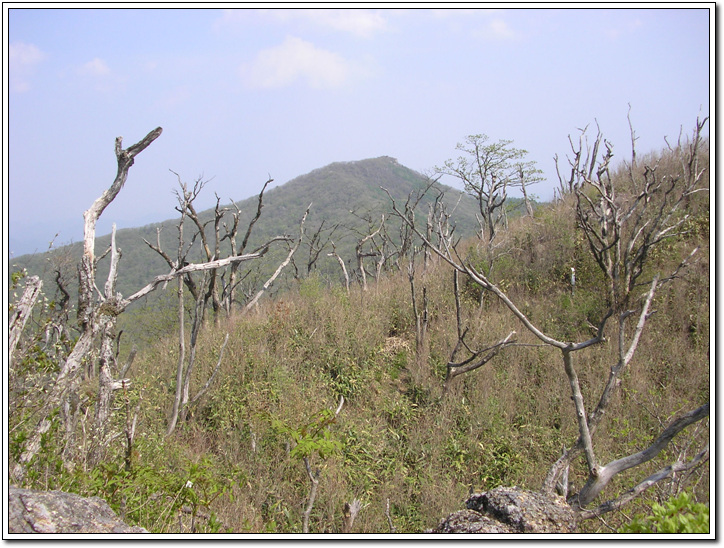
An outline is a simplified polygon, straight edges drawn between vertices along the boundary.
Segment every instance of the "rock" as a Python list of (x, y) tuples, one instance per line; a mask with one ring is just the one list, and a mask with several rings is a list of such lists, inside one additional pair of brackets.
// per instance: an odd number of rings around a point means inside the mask
[(429, 533), (515, 533), (516, 531), (509, 526), (501, 522), (473, 510), (461, 510), (450, 515), (445, 519), (434, 529), (426, 532)]
[(103, 534), (148, 533), (145, 528), (124, 524), (104, 500), (98, 497), (85, 497), (60, 491), (41, 491), (22, 489), (10, 485), (9, 492), (9, 511), (8, 532), (14, 534), (39, 533), (99, 533)]
[(562, 497), (545, 495), (538, 492), (523, 490), (517, 487), (499, 487), (488, 492), (473, 494), (466, 502), (467, 510), (456, 512), (450, 515), (435, 528), (425, 532), (434, 533), (533, 533), (542, 534), (574, 532), (576, 527), (576, 515)]

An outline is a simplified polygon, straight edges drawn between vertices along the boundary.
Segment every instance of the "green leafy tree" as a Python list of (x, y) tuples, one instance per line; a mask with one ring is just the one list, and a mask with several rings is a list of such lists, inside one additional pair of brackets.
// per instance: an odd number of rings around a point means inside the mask
[(524, 161), (528, 151), (512, 147), (513, 140), (500, 140), (489, 144), (489, 137), (484, 134), (468, 135), (464, 143), (458, 143), (455, 149), (464, 153), (456, 159), (448, 159), (442, 167), (436, 167), (435, 171), (440, 175), (452, 176), (462, 181), (465, 191), (477, 200), (480, 216), (481, 236), (491, 246), (500, 225), (507, 222), (506, 212), (505, 208), (509, 189), (520, 188), (527, 200), (526, 187), (541, 180), (541, 172), (532, 161)]

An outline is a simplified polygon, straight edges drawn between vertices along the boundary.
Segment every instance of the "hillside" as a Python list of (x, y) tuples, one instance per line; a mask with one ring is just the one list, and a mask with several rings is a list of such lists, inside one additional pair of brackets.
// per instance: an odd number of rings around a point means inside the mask
[[(401, 201), (425, 181), (390, 158), (333, 164), (270, 191), (257, 242), (283, 231), (293, 233), (302, 210), (316, 200), (321, 216), (308, 218), (308, 235), (287, 278), (255, 306), (199, 317), (219, 286), (190, 286), (186, 294), (200, 294), (195, 311), (174, 309), (172, 288), (131, 311), (114, 299), (100, 300), (77, 322), (37, 290), (37, 280), (13, 275), (9, 313), (8, 392), (9, 476), (18, 487), (100, 496), (127, 522), (157, 533), (205, 532), (262, 533), (413, 533), (435, 528), (446, 515), (448, 524), (478, 526), (489, 507), (490, 494), (531, 492), (563, 507), (578, 532), (664, 532), (647, 521), (662, 503), (675, 510), (681, 523), (662, 522), (667, 531), (709, 533), (711, 368), (709, 146), (698, 120), (692, 143), (636, 158), (641, 162), (610, 167), (611, 148), (601, 163), (574, 167), (571, 186), (556, 201), (501, 225), (494, 242), (475, 236), (453, 242), (443, 230), (424, 241), (430, 254), (407, 254), (398, 264), (347, 288), (334, 282), (340, 271), (303, 271), (319, 223), (334, 218), (341, 228), (334, 241), (354, 245), (389, 207), (382, 183)], [(81, 296), (103, 286), (90, 272)], [(268, 268), (280, 264), (271, 252), (258, 262)], [(125, 253), (129, 270), (143, 260)], [(232, 279), (231, 267), (210, 280)], [(251, 285), (265, 279), (252, 270)], [(352, 509), (360, 512), (352, 529)], [(529, 529), (516, 517), (517, 530)], [(173, 234), (173, 221), (163, 231)]]
[[(369, 231), (368, 218), (378, 225), (382, 214), (390, 211), (389, 197), (379, 187), (387, 188), (395, 199), (404, 202), (409, 194), (422, 191), (429, 183), (424, 176), (400, 164), (390, 156), (351, 162), (337, 162), (298, 177), (265, 193), (262, 216), (255, 226), (248, 249), (252, 249), (272, 237), (280, 235), (297, 235), (299, 222), (307, 206), (313, 204), (305, 226), (307, 236), (311, 237), (324, 221), (323, 232), (338, 226), (332, 237), (340, 256), (344, 258), (350, 271), (354, 268), (354, 247), (359, 238)], [(144, 239), (155, 244), (160, 229), (162, 247), (173, 257), (177, 248), (177, 217), (138, 228), (118, 230), (117, 242), (122, 251), (118, 283), (119, 290), (125, 297), (144, 286), (155, 276), (169, 271), (166, 263), (144, 243)], [(48, 288), (54, 286), (51, 264), (55, 261), (64, 264), (64, 277), (72, 287), (75, 279), (75, 264), (82, 254), (82, 243), (76, 243), (47, 253), (21, 256), (11, 261), (11, 272), (26, 268), (30, 274), (40, 275)], [(460, 201), (460, 191), (438, 184), (437, 188), (445, 193), (445, 200), (451, 209), (456, 206), (457, 233), (463, 236), (472, 234), (476, 226), (474, 201), (465, 194)], [(324, 252), (315, 266), (325, 277), (335, 280), (340, 276), (339, 264)], [(236, 203), (241, 213), (240, 230), (242, 234), (257, 208), (257, 195)], [(280, 248), (277, 253), (271, 253), (258, 277), (273, 272), (276, 259), (286, 252)], [(100, 255), (110, 244), (110, 234), (97, 238), (96, 251)], [(106, 279), (108, 265), (107, 260), (99, 262), (99, 279)], [(310, 253), (307, 241), (298, 252), (298, 261)], [(203, 221), (213, 218), (213, 210), (198, 212)], [(424, 200), (420, 211), (427, 211), (426, 204), (436, 196), (431, 192)], [(210, 183), (202, 192), (213, 194), (213, 187)], [(227, 243), (222, 255), (229, 254)], [(390, 226), (391, 235), (398, 232)]]
[[(467, 342), (480, 349), (518, 329), (520, 342), (479, 370), (455, 380), (447, 397), (442, 390), (446, 366), (456, 341), (451, 269), (441, 261), (417, 282), (427, 289), (430, 315), (429, 334), (423, 348), (416, 351), (415, 324), (406, 271), (389, 274), (365, 293), (358, 285), (348, 294), (340, 287), (331, 290), (317, 278), (306, 279), (281, 300), (266, 300), (255, 314), (234, 317), (202, 330), (192, 389), (197, 390), (213, 371), (226, 332), (231, 334), (217, 379), (173, 437), (163, 434), (173, 395), (178, 343), (176, 335), (160, 335), (140, 352), (131, 371), (130, 408), (119, 395), (116, 428), (122, 430), (128, 413), (139, 413), (139, 435), (134, 443), (133, 472), (123, 471), (123, 437), (113, 442), (106, 462), (92, 470), (46, 476), (43, 471), (55, 465), (52, 448), (39, 457), (33, 486), (101, 496), (117, 511), (127, 506), (126, 522), (160, 533), (190, 532), (192, 517), (175, 511), (184, 503), (218, 519), (197, 521), (198, 532), (299, 533), (310, 485), (301, 457), (290, 451), (290, 439), (306, 428), (312, 430), (321, 410), (334, 409), (342, 395), (346, 404), (329, 430), (331, 452), (323, 457), (314, 452), (311, 465), (319, 472), (319, 488), (309, 527), (313, 533), (340, 533), (344, 504), (359, 498), (363, 506), (352, 532), (365, 534), (418, 533), (462, 507), (469, 492), (514, 485), (538, 490), (548, 466), (576, 439), (576, 422), (565, 375), (554, 348), (542, 347), (499, 302), (487, 299), (481, 304), (474, 284), (463, 285), (464, 323), (475, 329)], [(709, 398), (708, 254), (705, 210), (696, 215), (702, 230), (680, 239), (655, 264), (669, 272), (692, 247), (702, 246), (702, 260), (685, 278), (663, 292), (621, 394), (596, 439), (602, 455), (606, 460), (645, 447), (671, 418)], [(534, 219), (524, 218), (512, 223), (507, 242), (522, 242), (500, 266), (499, 277), (508, 284), (508, 293), (548, 333), (581, 341), (591, 335), (585, 319), (596, 313), (600, 294), (591, 257), (575, 234), (574, 220), (567, 205), (540, 207)], [(601, 390), (617, 351), (613, 344), (596, 345), (577, 362), (589, 398)], [(656, 459), (626, 481), (654, 473), (688, 447), (701, 447), (709, 435), (705, 424), (680, 435), (673, 450)], [(695, 470), (683, 485), (700, 501), (709, 501), (708, 465)], [(561, 273), (560, 257), (578, 257), (579, 282), (574, 300)], [(585, 532), (609, 533), (629, 520), (623, 513), (607, 516), (605, 526), (592, 519)], [(580, 488), (586, 479), (579, 461), (571, 471), (570, 483)], [(662, 500), (670, 486), (666, 484), (646, 495), (645, 501)], [(645, 503), (633, 506), (626, 515), (649, 511)], [(616, 497), (629, 483), (614, 486), (606, 497)], [(141, 317), (145, 329), (152, 329), (153, 315)], [(14, 434), (14, 445), (24, 438)], [(182, 488), (190, 480), (194, 489)]]

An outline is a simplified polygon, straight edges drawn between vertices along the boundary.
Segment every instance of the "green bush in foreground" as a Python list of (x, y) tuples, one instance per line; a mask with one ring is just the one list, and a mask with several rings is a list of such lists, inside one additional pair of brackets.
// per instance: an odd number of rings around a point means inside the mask
[(646, 516), (642, 514), (638, 515), (628, 524), (620, 528), (618, 533), (654, 533), (665, 534), (688, 533), (709, 533), (709, 507), (704, 504), (694, 502), (688, 493), (683, 492), (676, 497), (669, 499), (663, 506), (655, 502), (652, 506), (652, 515)]

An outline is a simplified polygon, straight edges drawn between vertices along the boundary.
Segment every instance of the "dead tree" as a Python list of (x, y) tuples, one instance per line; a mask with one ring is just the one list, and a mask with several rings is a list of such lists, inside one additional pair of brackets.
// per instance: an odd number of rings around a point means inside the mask
[[(94, 297), (96, 282), (95, 230), (97, 221), (105, 209), (115, 198), (126, 182), (129, 170), (135, 161), (135, 157), (159, 137), (162, 131), (160, 127), (151, 132), (139, 142), (126, 149), (122, 149), (122, 137), (116, 138), (115, 147), (118, 168), (116, 177), (111, 185), (91, 206), (84, 214), (84, 250), (78, 270), (79, 279), (78, 318), (80, 334), (72, 351), (60, 365), (60, 369), (39, 413), (39, 420), (12, 472), (13, 481), (21, 482), (25, 475), (27, 465), (39, 451), (43, 434), (47, 432), (51, 425), (50, 414), (76, 393), (83, 362), (91, 352), (94, 338), (100, 333), (106, 339), (113, 330), (118, 310), (119, 295), (114, 293), (118, 253), (114, 253), (116, 259), (112, 263), (105, 289), (105, 295), (99, 295), (97, 301)], [(99, 376), (99, 401), (96, 424), (104, 430), (107, 414), (106, 395), (114, 390), (114, 384), (110, 376), (110, 356), (102, 353), (103, 376)]]
[[(687, 426), (709, 415), (709, 403), (705, 404), (676, 421), (646, 450), (602, 466), (596, 461), (590, 438), (601, 420), (620, 381), (621, 374), (630, 364), (651, 311), (653, 298), (662, 286), (678, 277), (683, 269), (688, 266), (697, 249), (693, 250), (669, 276), (654, 275), (652, 279), (640, 282), (653, 250), (666, 240), (684, 234), (682, 227), (688, 216), (682, 212), (687, 199), (694, 193), (708, 190), (702, 186), (704, 169), (683, 170), (675, 176), (658, 176), (656, 166), (645, 165), (640, 180), (630, 168), (628, 193), (617, 194), (618, 189), (610, 170), (612, 147), (604, 141), (606, 152), (599, 164), (579, 167), (577, 177), (582, 182), (574, 189), (577, 198), (576, 217), (587, 239), (590, 250), (607, 282), (608, 317), (616, 317), (618, 321), (618, 360), (610, 369), (609, 377), (596, 407), (588, 417), (579, 417), (580, 436), (577, 444), (554, 465), (546, 478), (544, 488), (550, 490), (560, 471), (577, 453), (585, 452), (590, 474), (588, 481), (574, 500), (581, 508), (591, 503), (616, 474), (650, 460), (666, 447), (672, 438)], [(701, 134), (707, 120), (698, 120), (686, 154), (686, 165), (697, 166), (702, 142)], [(673, 468), (694, 466), (709, 453), (707, 448), (690, 463), (676, 462)], [(570, 380), (576, 376), (568, 354), (566, 368)], [(627, 338), (629, 318), (637, 319), (632, 334)], [(630, 165), (635, 165), (635, 135), (632, 130), (632, 160)], [(600, 132), (593, 146), (596, 151), (601, 143)], [(649, 288), (640, 296), (640, 287)], [(670, 474), (664, 474), (655, 481), (660, 481)], [(599, 337), (603, 331), (603, 324), (599, 329)]]
[[(78, 317), (79, 335), (70, 353), (59, 364), (59, 370), (52, 384), (45, 393), (36, 415), (37, 423), (30, 434), (21, 454), (11, 471), (12, 480), (21, 484), (27, 472), (27, 467), (40, 450), (43, 437), (50, 429), (54, 413), (60, 408), (67, 436), (71, 435), (73, 416), (77, 416), (78, 392), (84, 362), (97, 358), (99, 384), (94, 424), (95, 438), (90, 457), (91, 463), (101, 457), (103, 449), (118, 435), (107, 432), (114, 391), (129, 388), (129, 379), (113, 380), (118, 371), (116, 363), (118, 338), (115, 334), (116, 319), (134, 302), (148, 295), (160, 286), (176, 279), (184, 279), (193, 273), (217, 271), (231, 265), (260, 258), (265, 255), (275, 238), (250, 253), (243, 253), (200, 263), (174, 262), (169, 273), (156, 276), (152, 281), (128, 297), (124, 297), (116, 291), (116, 281), (121, 254), (116, 245), (114, 226), (110, 247), (106, 253), (110, 258), (109, 274), (102, 293), (96, 289), (96, 266), (98, 259), (95, 253), (95, 231), (97, 221), (105, 209), (116, 197), (124, 185), (135, 157), (160, 136), (162, 129), (157, 128), (136, 144), (122, 150), (122, 137), (117, 137), (115, 146), (118, 168), (116, 177), (111, 185), (92, 205), (85, 213), (84, 252), (78, 268), (79, 274)], [(204, 392), (213, 379), (215, 372), (195, 397)], [(122, 376), (128, 372), (125, 366), (120, 372)], [(209, 294), (199, 291), (197, 297)], [(223, 354), (223, 345), (219, 360)]]
[[(158, 233), (156, 246), (146, 241), (148, 246), (162, 256), (173, 271), (180, 272), (188, 263), (189, 255), (196, 241), (200, 242), (202, 257), (207, 264), (213, 264), (221, 255), (221, 243), (228, 238), (231, 249), (230, 257), (236, 260), (223, 265), (229, 268), (229, 281), (224, 283), (223, 267), (205, 269), (200, 280), (194, 279), (192, 271), (178, 277), (179, 356), (177, 365), (175, 394), (166, 434), (170, 435), (175, 429), (179, 420), (185, 419), (189, 403), (196, 401), (208, 386), (218, 370), (218, 364), (201, 393), (191, 398), (190, 385), (196, 359), (196, 352), (199, 333), (205, 322), (205, 314), (210, 303), (216, 319), (221, 310), (230, 313), (236, 287), (241, 280), (237, 279), (240, 264), (249, 259), (261, 257), (275, 241), (290, 241), (288, 237), (275, 237), (251, 254), (244, 255), (254, 226), (261, 215), (264, 191), (272, 179), (267, 180), (259, 195), (256, 214), (250, 221), (240, 245), (236, 242), (241, 211), (234, 205), (236, 211), (232, 213), (232, 225), (222, 224), (223, 217), (230, 209), (221, 207), (218, 195), (212, 218), (204, 222), (194, 207), (194, 203), (206, 183), (198, 178), (190, 190), (177, 173), (180, 189), (176, 194), (178, 202), (176, 209), (181, 215), (178, 225), (178, 252), (175, 260), (161, 248), (160, 237)], [(301, 241), (304, 223), (309, 209), (301, 222), (300, 237), (292, 248), (287, 258), (247, 304), (243, 311), (251, 309), (288, 264)], [(184, 284), (194, 300), (187, 353), (184, 293)], [(189, 245), (185, 240), (185, 221), (188, 217), (193, 222), (194, 231)], [(205, 231), (212, 222), (213, 235), (210, 239)], [(226, 231), (221, 237), (221, 225)]]
[(37, 300), (41, 293), (42, 285), (42, 280), (37, 276), (32, 276), (27, 279), (23, 294), (19, 302), (13, 306), (10, 315), (8, 322), (9, 338), (9, 348), (8, 353), (9, 367), (12, 367), (12, 362), (13, 354), (20, 338), (20, 336), (31, 314)]
[(347, 534), (351, 533), (357, 515), (362, 507), (360, 499), (353, 499), (352, 503), (345, 502), (344, 506), (343, 521), (342, 533)]
[[(304, 271), (306, 276), (309, 276), (314, 269), (321, 255), (332, 242), (332, 238), (340, 225), (338, 224), (325, 229), (326, 220), (323, 220), (317, 229), (306, 239), (305, 243), (308, 249)], [(299, 270), (293, 258), (292, 262), (296, 273), (295, 276), (296, 280), (300, 278)], [(329, 257), (333, 254), (327, 254)]]
[(429, 315), (428, 306), (427, 289), (423, 284), (422, 291), (422, 310), (419, 309), (415, 283), (416, 274), (415, 269), (415, 253), (412, 257), (408, 266), (408, 278), (410, 283), (413, 314), (415, 321), (415, 325), (416, 357), (418, 361), (422, 360), (423, 353), (427, 337), (427, 332), (429, 324)]
[(275, 271), (256, 293), (244, 308), (245, 312), (251, 310), (262, 296), (269, 288), (278, 277), (286, 266), (289, 264), (302, 241), (304, 234), (304, 224), (312, 205), (310, 202), (300, 222), (300, 233), (298, 238), (290, 248), (286, 259), (280, 263)]
[(367, 273), (364, 264), (364, 259), (370, 257), (378, 258), (381, 255), (377, 252), (364, 249), (365, 244), (370, 240), (374, 245), (374, 239), (381, 231), (385, 221), (384, 214), (380, 224), (377, 229), (362, 237), (358, 242), (355, 249), (355, 252), (357, 260), (357, 269), (362, 282), (362, 287), (363, 291), (368, 291), (367, 280)]
[[(204, 271), (200, 285), (190, 273), (179, 277), (177, 290), (178, 300), (179, 346), (175, 394), (166, 434), (170, 435), (174, 430), (179, 419), (184, 420), (190, 396), (190, 383), (195, 361), (197, 344), (199, 332), (204, 322), (208, 302), (211, 300), (215, 319), (217, 319), (221, 306), (216, 283), (219, 278), (217, 269)], [(176, 191), (178, 203), (176, 210), (182, 215), (177, 225), (178, 237), (177, 255), (175, 261), (162, 249), (160, 239), (160, 228), (157, 234), (157, 245), (144, 240), (148, 246), (164, 258), (171, 269), (177, 270), (183, 265), (188, 264), (188, 256), (192, 249), (194, 243), (198, 238), (202, 251), (202, 256), (211, 261), (220, 255), (219, 225), (225, 211), (220, 208), (218, 195), (213, 217), (214, 237), (211, 245), (206, 234), (206, 223), (202, 223), (193, 205), (206, 183), (199, 178), (190, 190), (177, 173), (180, 191)], [(188, 355), (186, 351), (186, 340), (185, 297), (184, 286), (187, 287), (194, 301)], [(187, 218), (191, 219), (196, 228), (188, 246), (185, 240), (185, 222)], [(209, 379), (209, 384), (218, 370), (218, 365)]]
[(349, 295), (350, 287), (350, 280), (348, 272), (344, 261), (337, 252), (334, 242), (330, 240), (332, 248), (332, 252), (328, 253), (328, 256), (333, 257), (337, 260), (343, 273), (345, 284), (346, 291)]
[[(513, 345), (518, 341), (513, 337), (517, 334), (513, 331), (504, 338), (493, 345), (479, 350), (472, 350), (465, 340), (469, 327), (463, 328), (462, 313), (459, 286), (459, 271), (454, 269), (453, 274), (454, 278), (453, 282), (456, 308), (457, 342), (446, 365), (446, 375), (443, 387), (443, 394), (447, 394), (452, 380), (458, 376), (475, 370), (485, 365), (507, 346)], [(463, 349), (467, 351), (468, 357), (461, 361), (456, 361), (458, 355)]]
[[(255, 214), (248, 223), (246, 231), (243, 236), (241, 242), (237, 244), (238, 227), (240, 219), (241, 212), (236, 204), (232, 201), (235, 210), (232, 215), (233, 221), (230, 228), (224, 223), (225, 233), (222, 240), (228, 239), (230, 246), (230, 255), (234, 256), (244, 254), (247, 248), (254, 226), (262, 215), (264, 193), (269, 184), (273, 183), (273, 179), (269, 177), (262, 187), (257, 200), (257, 208)], [(229, 273), (228, 282), (223, 284), (222, 301), (228, 315), (230, 313), (232, 305), (236, 300), (235, 296), (237, 288), (249, 273), (243, 276), (239, 274), (240, 263), (233, 263), (229, 269)]]
[[(604, 141), (607, 151), (600, 162), (596, 162), (597, 150), (601, 142), (600, 135), (588, 153), (588, 164), (582, 163), (583, 152), (578, 149), (572, 162), (571, 187), (577, 196), (576, 216), (595, 260), (607, 281), (606, 294), (609, 306), (601, 315), (594, 337), (578, 342), (556, 339), (537, 327), (499, 287), (458, 253), (456, 246), (437, 247), (413, 223), (412, 228), (428, 247), (455, 270), (496, 296), (537, 340), (560, 351), (577, 418), (578, 440), (551, 467), (542, 486), (542, 491), (552, 495), (560, 478), (578, 455), (584, 454), (588, 480), (580, 491), (569, 496), (568, 500), (582, 518), (590, 518), (618, 508), (651, 486), (678, 471), (692, 469), (708, 459), (708, 444), (691, 460), (678, 460), (640, 482), (622, 496), (592, 509), (587, 509), (617, 474), (653, 459), (685, 428), (709, 416), (709, 402), (704, 403), (672, 422), (646, 449), (605, 464), (600, 463), (593, 442), (596, 430), (609, 407), (613, 393), (619, 388), (623, 371), (630, 366), (651, 313), (653, 299), (662, 285), (676, 279), (689, 264), (696, 248), (669, 275), (647, 274), (652, 251), (664, 241), (682, 233), (685, 216), (682, 210), (688, 196), (706, 190), (702, 185), (705, 168), (691, 168), (671, 177), (657, 177), (656, 166), (645, 166), (641, 181), (627, 181), (634, 191), (617, 193), (622, 183), (614, 178), (609, 170), (612, 148)], [(618, 359), (611, 367), (608, 379), (592, 412), (587, 410), (574, 360), (578, 353), (611, 340), (617, 345)], [(684, 165), (697, 166), (702, 140), (701, 133), (708, 119), (698, 120), (692, 138), (686, 148)], [(400, 218), (408, 218), (392, 200), (392, 208)], [(614, 335), (606, 337), (605, 332), (614, 323)]]

